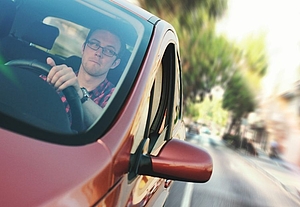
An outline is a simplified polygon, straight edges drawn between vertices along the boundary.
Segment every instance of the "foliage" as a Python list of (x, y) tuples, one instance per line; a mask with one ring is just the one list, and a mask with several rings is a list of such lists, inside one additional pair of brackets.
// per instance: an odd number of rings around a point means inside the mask
[(246, 78), (251, 90), (254, 91), (259, 91), (260, 89), (260, 85), (261, 79), (266, 73), (268, 65), (268, 61), (266, 49), (266, 38), (265, 34), (261, 33), (262, 34), (255, 34), (250, 35), (243, 39), (243, 40), (238, 46), (241, 50), (243, 53), (243, 63), (240, 68), (243, 74)]
[(203, 97), (211, 91), (212, 87), (218, 85), (222, 86), (226, 84), (235, 70), (234, 63), (236, 55), (239, 53), (232, 44), (228, 42), (226, 38), (215, 35), (215, 22), (217, 18), (221, 17), (226, 10), (227, 6), (227, 0), (190, 0), (186, 1), (170, 0), (156, 0), (150, 1), (144, 0), (140, 0), (140, 5), (160, 17), (170, 22), (176, 30), (181, 46), (181, 54), (183, 74), (183, 80), (184, 100), (195, 102), (198, 96), (200, 98), (200, 102), (203, 101)]
[(226, 88), (223, 99), (223, 105), (224, 109), (231, 111), (232, 117), (230, 125), (229, 130), (230, 131), (232, 127), (236, 126), (236, 133), (238, 133), (241, 124), (240, 120), (242, 117), (246, 117), (249, 112), (253, 111), (256, 106), (256, 102), (255, 95), (259, 93), (261, 80), (267, 69), (267, 61), (266, 53), (265, 36), (262, 34), (258, 35), (252, 35), (247, 37), (238, 45), (237, 45), (240, 50), (242, 55), (236, 57), (239, 59), (239, 64), (237, 64), (237, 70), (232, 78), (227, 85)]
[[(227, 41), (227, 39), (222, 36), (216, 36), (213, 25), (210, 25), (198, 32), (191, 31), (189, 36), (184, 37), (186, 38), (181, 38), (183, 43), (186, 47), (181, 47), (182, 51), (183, 86), (185, 94), (184, 95), (185, 100), (189, 100), (196, 101), (197, 96), (201, 96), (200, 102), (203, 101), (203, 96), (210, 93), (212, 88), (218, 85), (224, 88), (236, 69), (235, 65), (235, 61), (241, 54), (239, 50), (232, 44)], [(181, 34), (179, 31), (179, 38)]]
[(261, 33), (262, 34), (251, 35), (247, 36), (240, 44), (240, 46), (243, 50), (246, 58), (246, 65), (248, 66), (248, 70), (260, 76), (260, 77), (264, 75), (265, 75), (267, 68), (266, 45), (266, 39), (265, 34)]
[(217, 99), (213, 99), (212, 102), (207, 96), (202, 103), (198, 103), (188, 102), (187, 105), (187, 109), (185, 115), (196, 121), (203, 120), (200, 122), (207, 122), (207, 124), (212, 123), (216, 124), (223, 127), (226, 125), (227, 120), (228, 116), (228, 112), (223, 109), (222, 106), (222, 101)]
[[(221, 17), (227, 8), (227, 0), (189, 0), (185, 1), (179, 0), (139, 0), (141, 6), (161, 18), (171, 23), (176, 30), (181, 46), (181, 53), (183, 76), (183, 86), (186, 115), (191, 116), (194, 118), (200, 117), (210, 119), (210, 115), (218, 116), (215, 112), (220, 110), (207, 108), (205, 100), (206, 95), (211, 93), (211, 89), (215, 86), (221, 86), (225, 91), (222, 107), (231, 112), (234, 121), (238, 120), (249, 112), (255, 108), (255, 101), (253, 93), (259, 88), (261, 77), (265, 74), (267, 66), (267, 61), (265, 53), (264, 36), (250, 36), (238, 45), (234, 44), (224, 37), (220, 35), (216, 35), (215, 28), (215, 23), (217, 19)], [(202, 102), (203, 106), (198, 104)]]
[(254, 96), (250, 90), (243, 76), (238, 72), (236, 72), (228, 83), (227, 88), (224, 94), (223, 101), (222, 105), (224, 109), (226, 109), (232, 112), (233, 119), (241, 119), (245, 114), (254, 110), (255, 106), (255, 101)]

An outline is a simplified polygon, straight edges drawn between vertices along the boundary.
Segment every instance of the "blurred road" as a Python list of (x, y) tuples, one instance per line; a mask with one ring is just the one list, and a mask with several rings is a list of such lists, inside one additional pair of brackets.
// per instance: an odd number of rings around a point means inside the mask
[(201, 137), (195, 137), (189, 141), (207, 150), (212, 157), (214, 166), (213, 174), (210, 181), (206, 183), (195, 183), (175, 182), (171, 189), (170, 194), (165, 206), (168, 207), (197, 207), (201, 206), (220, 207), (226, 206), (231, 207), (295, 207), (300, 206), (300, 202), (277, 183), (245, 159), (245, 156), (238, 153), (224, 146), (219, 138), (213, 138), (209, 134)]

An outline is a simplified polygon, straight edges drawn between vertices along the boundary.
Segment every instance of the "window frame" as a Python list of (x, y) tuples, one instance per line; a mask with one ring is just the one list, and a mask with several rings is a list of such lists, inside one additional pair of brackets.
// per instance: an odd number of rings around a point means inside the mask
[[(116, 6), (108, 5), (114, 3), (106, 2), (104, 3), (115, 9), (119, 9), (131, 18), (139, 22), (143, 27), (144, 31), (143, 36), (140, 37), (140, 44), (136, 52), (136, 54), (130, 61), (130, 68), (127, 64), (126, 73), (122, 78), (122, 82), (111, 98), (109, 105), (104, 111), (101, 117), (88, 131), (78, 134), (64, 134), (53, 131), (42, 129), (24, 122), (0, 112), (0, 127), (32, 138), (52, 143), (64, 145), (75, 146), (84, 145), (95, 142), (105, 134), (111, 127), (113, 125), (118, 114), (122, 109), (125, 102), (134, 84), (143, 62), (146, 54), (149, 49), (149, 45), (153, 34), (154, 25), (141, 17), (124, 10), (123, 8)], [(35, 16), (32, 18), (38, 18), (41, 20), (48, 16), (56, 16), (68, 20), (71, 20), (65, 16), (62, 16), (49, 13)], [(21, 20), (13, 26), (18, 27), (22, 24)], [(34, 5), (36, 10), (40, 5)], [(31, 7), (29, 7), (24, 10), (29, 11)], [(30, 19), (30, 21), (36, 20), (38, 19)], [(88, 9), (88, 6), (82, 10)], [(70, 7), (65, 9), (71, 9)], [(21, 26), (21, 30), (24, 28)]]

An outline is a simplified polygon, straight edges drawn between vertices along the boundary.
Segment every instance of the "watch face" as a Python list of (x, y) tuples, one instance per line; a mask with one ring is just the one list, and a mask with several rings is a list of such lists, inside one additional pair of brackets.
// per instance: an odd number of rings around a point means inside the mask
[(83, 97), (81, 99), (81, 103), (83, 103), (87, 101), (89, 97), (89, 94), (86, 88), (82, 87), (81, 89), (83, 94)]
[(85, 97), (89, 97), (89, 93), (86, 88), (82, 87), (81, 89), (83, 93), (84, 98)]

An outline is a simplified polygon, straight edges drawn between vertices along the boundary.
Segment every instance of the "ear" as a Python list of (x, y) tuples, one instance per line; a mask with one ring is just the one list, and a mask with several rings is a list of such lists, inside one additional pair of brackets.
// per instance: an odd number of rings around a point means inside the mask
[(116, 59), (112, 64), (112, 65), (110, 69), (114, 69), (115, 68), (120, 64), (121, 60), (120, 58)]

